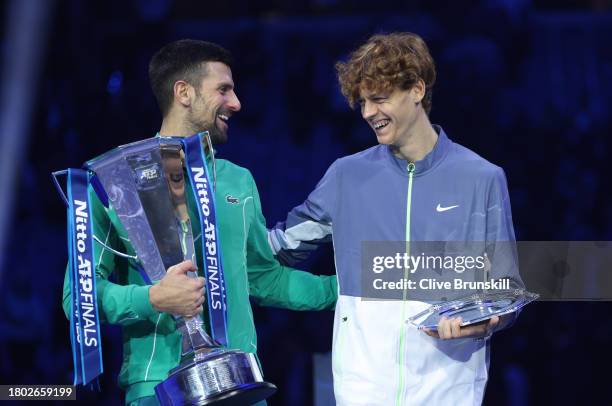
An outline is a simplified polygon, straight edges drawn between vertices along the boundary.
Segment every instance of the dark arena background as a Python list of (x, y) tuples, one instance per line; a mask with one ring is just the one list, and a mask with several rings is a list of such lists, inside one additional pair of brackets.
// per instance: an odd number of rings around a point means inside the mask
[[(242, 109), (232, 120), (228, 144), (219, 147), (219, 155), (251, 170), (257, 182), (268, 227), (285, 218), (287, 211), (302, 202), (334, 159), (376, 145), (374, 134), (357, 112), (350, 110), (339, 91), (333, 65), (375, 32), (414, 31), (426, 40), (437, 64), (438, 78), (434, 88), (431, 121), (442, 125), (449, 136), (503, 168), (507, 174), (517, 240), (612, 240), (611, 166), (612, 98), (612, 2), (608, 0), (353, 1), (337, 0), (218, 1), (142, 0), (4, 0), (0, 9), (1, 32), (0, 141), (0, 384), (71, 384), (73, 370), (68, 324), (60, 305), (66, 259), (66, 210), (50, 179), (51, 171), (73, 167), (115, 146), (155, 135), (162, 120), (148, 85), (147, 66), (150, 56), (165, 43), (185, 37), (214, 41), (229, 49), (235, 57), (233, 72)], [(547, 302), (529, 305), (512, 328), (495, 335), (492, 344), (490, 376), (484, 403), (488, 405), (608, 404), (612, 335), (610, 302)], [(295, 312), (254, 306), (260, 356), (266, 378), (280, 388), (269, 405), (330, 405), (331, 384), (327, 353), (331, 350), (333, 312)], [(102, 330), (105, 371), (100, 380), (101, 391), (78, 388), (77, 403), (115, 405), (123, 403), (123, 393), (115, 386), (121, 363), (121, 329), (105, 325)], [(333, 274), (333, 252), (329, 246), (302, 267), (321, 274)]]

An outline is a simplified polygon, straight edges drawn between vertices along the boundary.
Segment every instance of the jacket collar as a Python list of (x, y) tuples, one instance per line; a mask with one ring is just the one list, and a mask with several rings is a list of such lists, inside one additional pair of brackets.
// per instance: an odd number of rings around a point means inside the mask
[[(419, 176), (424, 174), (435, 168), (445, 157), (453, 142), (448, 139), (448, 138), (441, 126), (437, 125), (432, 125), (432, 126), (438, 135), (438, 139), (432, 150), (421, 160), (414, 162), (415, 166), (414, 176)], [(407, 161), (396, 156), (388, 145), (384, 145), (387, 154), (390, 159), (392, 165), (398, 169), (406, 176), (408, 175), (407, 168), (408, 163)]]

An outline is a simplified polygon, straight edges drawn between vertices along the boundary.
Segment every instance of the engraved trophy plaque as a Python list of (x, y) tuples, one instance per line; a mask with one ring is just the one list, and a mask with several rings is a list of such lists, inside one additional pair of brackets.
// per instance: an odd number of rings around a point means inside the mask
[[(193, 233), (187, 207), (186, 183), (183, 164), (181, 139), (172, 137), (155, 137), (116, 148), (85, 164), (95, 175), (92, 180), (92, 185), (103, 202), (112, 206), (128, 236), (136, 254), (136, 260), (143, 271), (143, 277), (152, 283), (162, 279), (168, 268), (189, 258), (196, 265)], [(276, 389), (274, 385), (264, 381), (255, 354), (224, 348), (204, 331), (201, 314), (188, 319), (173, 316), (182, 335), (182, 362), (170, 372), (168, 378), (155, 387), (156, 395), (162, 405), (249, 405), (265, 399), (274, 393)], [(189, 277), (196, 277), (197, 273), (191, 272)]]

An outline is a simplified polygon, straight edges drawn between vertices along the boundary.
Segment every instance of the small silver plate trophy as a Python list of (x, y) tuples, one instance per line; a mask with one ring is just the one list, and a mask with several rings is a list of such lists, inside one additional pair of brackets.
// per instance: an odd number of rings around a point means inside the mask
[[(136, 255), (129, 255), (112, 250), (115, 254), (127, 257), (136, 262), (146, 282), (153, 283), (162, 279), (168, 268), (189, 258), (196, 265), (194, 243), (199, 237), (194, 238), (187, 207), (186, 187), (192, 187), (185, 179), (184, 165), (187, 152), (181, 153), (187, 146), (186, 141), (173, 137), (156, 137), (118, 147), (86, 163), (85, 167), (91, 174), (91, 184), (104, 205), (115, 210), (122, 227), (126, 231)], [(154, 388), (161, 405), (211, 405), (220, 406), (253, 404), (265, 399), (277, 391), (274, 385), (264, 381), (258, 362), (254, 354), (226, 348), (215, 335), (211, 338), (204, 329), (201, 314), (188, 319), (173, 316), (178, 330), (182, 333), (182, 351), (180, 364), (169, 372), (168, 377)], [(198, 137), (192, 144), (199, 150), (204, 141), (212, 148), (207, 132), (190, 137)], [(207, 304), (211, 300), (207, 286)], [(197, 277), (196, 272), (191, 272), (189, 277)]]
[(500, 316), (516, 312), (531, 302), (536, 300), (540, 295), (528, 292), (521, 289), (512, 290), (480, 293), (470, 295), (460, 299), (435, 304), (423, 311), (411, 317), (407, 320), (409, 324), (421, 330), (424, 329), (436, 331), (439, 323), (443, 317), (450, 318), (462, 317), (461, 327), (477, 324), (484, 321), (490, 319), (495, 316)]

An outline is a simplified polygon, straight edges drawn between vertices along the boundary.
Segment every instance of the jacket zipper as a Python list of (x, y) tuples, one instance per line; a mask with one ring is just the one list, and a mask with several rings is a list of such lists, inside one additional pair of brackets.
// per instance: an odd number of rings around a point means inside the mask
[[(400, 329), (399, 350), (399, 385), (396, 400), (396, 406), (400, 406), (402, 402), (402, 395), (404, 391), (404, 357), (405, 353), (404, 349), (405, 333), (404, 318), (405, 320), (405, 304), (407, 297), (407, 290), (403, 290), (402, 310), (401, 317), (402, 326)], [(415, 169), (415, 163), (409, 162), (407, 166), (408, 178), (407, 203), (406, 214), (406, 233), (405, 231), (406, 254), (410, 256), (410, 249), (411, 205), (412, 195), (413, 177)], [(408, 271), (404, 270), (404, 278), (407, 278)]]

